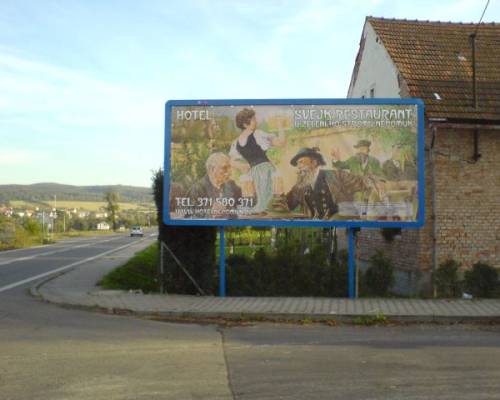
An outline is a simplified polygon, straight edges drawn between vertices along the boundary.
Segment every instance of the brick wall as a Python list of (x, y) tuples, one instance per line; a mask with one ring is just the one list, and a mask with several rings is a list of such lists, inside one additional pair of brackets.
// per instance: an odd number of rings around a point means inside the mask
[(391, 241), (386, 240), (382, 235), (380, 229), (374, 228), (364, 228), (358, 233), (357, 255), (360, 260), (369, 261), (370, 257), (378, 250), (382, 250), (385, 255), (391, 258), (395, 267), (404, 270), (414, 270), (417, 266), (417, 248), (416, 244), (418, 240), (418, 231), (413, 229), (402, 230), (400, 235), (395, 236)]
[[(437, 130), (436, 139), (436, 185), (437, 265), (449, 258), (457, 260), (466, 268), (479, 261), (500, 267), (500, 130), (485, 130), (479, 132), (479, 151), (482, 157), (476, 162), (472, 161), (473, 149), (473, 130)], [(427, 235), (421, 239), (425, 242), (429, 241)]]
[[(451, 257), (467, 268), (480, 260), (496, 267), (500, 266), (500, 130), (489, 130), (479, 131), (479, 151), (482, 155), (478, 162), (473, 163), (473, 131), (461, 129), (437, 129), (434, 149), (436, 196), (436, 222), (437, 226), (436, 249), (437, 265)], [(403, 230), (401, 236), (395, 238), (391, 243), (385, 240), (378, 229), (364, 229), (358, 234), (357, 255), (361, 265), (366, 264), (378, 248), (390, 257), (401, 276), (401, 272), (416, 272), (404, 279), (411, 280), (412, 288), (408, 288), (409, 282), (397, 283), (403, 288), (402, 292), (417, 293), (428, 288), (432, 266), (432, 168), (428, 151), (426, 154), (426, 222), (423, 228), (416, 230)], [(431, 132), (427, 128), (426, 137), (426, 148), (430, 145)]]

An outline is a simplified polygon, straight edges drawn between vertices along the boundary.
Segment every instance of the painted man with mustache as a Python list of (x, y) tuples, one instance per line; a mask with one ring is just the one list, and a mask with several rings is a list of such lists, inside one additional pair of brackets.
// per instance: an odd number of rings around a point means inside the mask
[(354, 192), (363, 191), (367, 189), (365, 184), (363, 178), (342, 170), (330, 170), (320, 169), (326, 164), (318, 148), (302, 148), (290, 161), (291, 165), (298, 168), (297, 175), (297, 182), (286, 195), (288, 208), (291, 210), (299, 209), (313, 219), (321, 219), (325, 220), (330, 219), (338, 212), (338, 203), (343, 202), (354, 201)]

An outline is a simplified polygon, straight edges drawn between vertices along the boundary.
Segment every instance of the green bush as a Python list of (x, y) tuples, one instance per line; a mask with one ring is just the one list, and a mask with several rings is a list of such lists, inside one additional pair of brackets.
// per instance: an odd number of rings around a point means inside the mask
[(243, 296), (253, 292), (253, 288), (255, 288), (257, 284), (257, 278), (252, 267), (252, 259), (245, 255), (231, 255), (226, 258), (226, 289), (228, 294), (232, 296)]
[(34, 219), (29, 218), (24, 221), (23, 222), (23, 226), (27, 233), (28, 233), (32, 236), (39, 236), (41, 232), (41, 227), (39, 222)]
[(100, 283), (103, 288), (109, 289), (132, 290), (141, 290), (145, 293), (155, 292), (159, 292), (159, 248), (158, 243), (156, 243), (137, 253), (124, 265), (117, 268), (104, 276)]
[(348, 297), (348, 254), (347, 250), (340, 250), (337, 258), (332, 261), (331, 272), (332, 292), (334, 293), (334, 297)]
[(246, 255), (232, 255), (226, 258), (226, 278), (227, 294), (231, 296), (306, 296), (343, 297), (347, 295), (347, 267), (346, 256), (344, 259), (329, 261), (329, 256), (324, 246), (318, 246), (304, 252), (298, 242), (291, 242), (279, 246), (276, 253), (268, 253), (263, 249), (258, 249), (253, 258)]
[(435, 273), (434, 278), (434, 282), (436, 286), (437, 292), (439, 297), (451, 298), (455, 297), (459, 297), (461, 294), (461, 284), (458, 277), (458, 272), (460, 264), (455, 261), (450, 259), (440, 264)]
[(465, 290), (469, 293), (476, 297), (490, 298), (498, 295), (499, 286), (498, 271), (493, 267), (487, 264), (479, 262), (473, 265), (472, 269), (465, 272)]
[(381, 233), (385, 240), (389, 242), (393, 241), (394, 239), (397, 235), (401, 235), (401, 228), (382, 228), (381, 231)]
[(363, 282), (362, 286), (366, 289), (366, 294), (374, 296), (387, 296), (391, 287), (394, 282), (394, 276), (393, 267), (390, 259), (384, 256), (383, 252), (379, 250), (370, 258), (371, 265), (363, 275)]

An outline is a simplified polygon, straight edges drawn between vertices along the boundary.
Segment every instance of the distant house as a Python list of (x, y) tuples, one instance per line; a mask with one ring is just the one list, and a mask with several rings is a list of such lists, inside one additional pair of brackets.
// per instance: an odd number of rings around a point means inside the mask
[[(397, 268), (397, 291), (410, 294), (431, 290), (431, 273), (445, 260), (454, 259), (467, 268), (480, 261), (500, 268), (500, 24), (471, 24), (385, 19), (368, 17), (365, 23), (347, 97), (359, 98), (382, 97), (418, 97), (425, 101), (426, 226), (418, 230), (404, 230), (391, 241), (385, 240), (378, 229), (363, 229), (358, 235), (357, 255), (360, 265), (365, 264), (376, 249), (382, 249), (392, 260)], [(475, 48), (475, 61), (473, 57), (473, 43)]]
[(105, 222), (101, 222), (97, 224), (97, 230), (110, 230), (110, 227), (109, 223)]

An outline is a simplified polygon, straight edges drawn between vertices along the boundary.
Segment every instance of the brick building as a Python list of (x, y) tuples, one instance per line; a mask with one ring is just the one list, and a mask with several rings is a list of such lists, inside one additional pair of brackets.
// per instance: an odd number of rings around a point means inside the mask
[(425, 102), (426, 184), (426, 224), (419, 230), (403, 230), (391, 240), (384, 239), (380, 229), (363, 229), (357, 236), (357, 255), (359, 265), (366, 264), (377, 248), (390, 256), (397, 269), (396, 290), (407, 295), (431, 291), (431, 272), (442, 262), (451, 258), (461, 263), (464, 269), (479, 261), (500, 268), (500, 24), (471, 24), (385, 19), (368, 17), (365, 23), (347, 97), (372, 97), (389, 98), (419, 97)]

